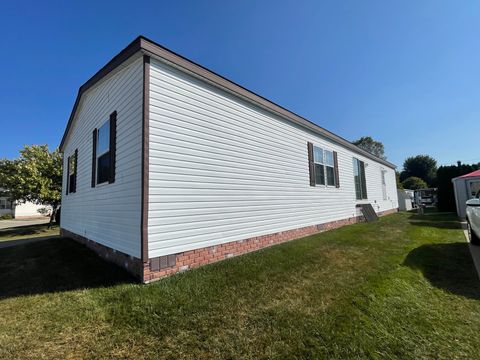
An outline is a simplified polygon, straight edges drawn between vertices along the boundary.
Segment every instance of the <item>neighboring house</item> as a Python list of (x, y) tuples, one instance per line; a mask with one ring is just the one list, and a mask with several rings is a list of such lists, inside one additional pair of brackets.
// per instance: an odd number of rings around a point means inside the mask
[(472, 172), (452, 179), (454, 189), (456, 204), (457, 213), (460, 218), (465, 219), (466, 217), (466, 201), (470, 199), (474, 198), (480, 189), (480, 169)]
[(399, 210), (402, 211), (409, 211), (413, 209), (414, 201), (414, 192), (413, 190), (405, 189), (398, 189), (397, 192), (398, 196)]
[(34, 204), (30, 202), (23, 203), (19, 203), (11, 202), (9, 198), (5, 197), (0, 197), (0, 217), (4, 215), (11, 215), (14, 219), (18, 219), (39, 218), (49, 215), (50, 211), (48, 211), (46, 206), (38, 205)]
[(125, 267), (145, 282), (173, 273), (328, 229), (355, 222), (363, 217), (358, 205), (370, 203), (379, 215), (397, 211), (398, 205), (394, 165), (365, 152), (348, 141), (143, 37), (138, 37), (81, 87), (60, 146), (64, 156), (61, 233), (86, 244), (104, 257)]

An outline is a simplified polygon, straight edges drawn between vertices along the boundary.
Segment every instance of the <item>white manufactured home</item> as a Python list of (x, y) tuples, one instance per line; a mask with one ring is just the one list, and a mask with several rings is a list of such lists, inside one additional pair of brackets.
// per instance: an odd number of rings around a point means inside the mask
[[(24, 203), (12, 201), (8, 196), (4, 195), (0, 195), (0, 217), (8, 216), (14, 219), (29, 219), (44, 218), (49, 216), (51, 212), (51, 207), (43, 205), (38, 205), (31, 202), (24, 202)], [(2, 194), (2, 190), (0, 187), (0, 194)]]
[(166, 275), (363, 219), (362, 206), (370, 205), (380, 215), (396, 211), (398, 207), (395, 166), (360, 149), (348, 141), (143, 37), (138, 37), (81, 87), (61, 143), (64, 163), (61, 228), (63, 234), (86, 244), (104, 257), (125, 267), (145, 283)]

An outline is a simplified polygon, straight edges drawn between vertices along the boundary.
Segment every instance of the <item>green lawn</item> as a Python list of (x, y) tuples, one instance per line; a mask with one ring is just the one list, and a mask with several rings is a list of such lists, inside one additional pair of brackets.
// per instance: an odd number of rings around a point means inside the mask
[(87, 249), (68, 240), (52, 240), (0, 250), (0, 358), (11, 359), (69, 358), (196, 359), (320, 358), (331, 359), (365, 358), (380, 359), (474, 359), (480, 357), (480, 285), (462, 232), (453, 215), (432, 213), (424, 216), (403, 213), (385, 217), (374, 223), (353, 225), (183, 273), (149, 285), (136, 284), (120, 269), (100, 261)]
[(55, 236), (59, 235), (59, 227), (56, 225), (54, 225), (50, 228), (48, 228), (48, 224), (41, 224), (39, 225), (32, 225), (17, 227), (10, 228), (0, 229), (0, 242), (4, 241), (24, 239), (30, 238)]

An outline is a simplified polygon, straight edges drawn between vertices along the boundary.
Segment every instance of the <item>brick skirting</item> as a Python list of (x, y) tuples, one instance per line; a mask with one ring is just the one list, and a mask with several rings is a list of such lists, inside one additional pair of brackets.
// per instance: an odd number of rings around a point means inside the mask
[[(358, 216), (341, 220), (285, 231), (217, 245), (202, 248), (150, 259), (149, 261), (142, 264), (141, 260), (110, 248), (63, 229), (61, 229), (62, 236), (71, 238), (85, 245), (97, 253), (99, 256), (124, 268), (144, 283), (148, 283), (176, 273), (258, 250), (271, 246), (321, 232), (364, 221), (363, 216)], [(378, 213), (379, 217), (397, 212), (398, 208)]]
[[(275, 245), (321, 232), (364, 221), (363, 216), (354, 217), (311, 226), (265, 235), (218, 245), (211, 246), (157, 258), (149, 259), (149, 263), (144, 263), (144, 269), (143, 278), (145, 283), (157, 280), (169, 275), (243, 254), (251, 252)], [(377, 215), (382, 216), (398, 212), (397, 208), (382, 212)], [(174, 260), (171, 256), (175, 256)], [(164, 266), (161, 266), (163, 261)]]

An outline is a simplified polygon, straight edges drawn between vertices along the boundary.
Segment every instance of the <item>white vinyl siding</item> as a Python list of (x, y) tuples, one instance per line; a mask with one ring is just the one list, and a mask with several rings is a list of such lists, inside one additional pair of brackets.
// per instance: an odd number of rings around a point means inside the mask
[[(150, 76), (150, 100), (149, 219), (149, 257), (154, 257), (336, 220), (357, 216), (352, 156), (365, 162), (368, 202), (372, 203), (376, 211), (384, 211), (398, 207), (394, 169), (386, 168), (387, 200), (383, 200), (381, 179), (378, 175), (382, 168), (381, 164), (357, 154), (346, 148), (219, 89), (152, 58)], [(325, 149), (338, 152), (340, 187), (310, 187), (307, 141)]]
[[(141, 57), (136, 57), (84, 93), (76, 113), (76, 117), (65, 143), (64, 154), (69, 154), (78, 148), (77, 180), (76, 193), (65, 195), (63, 190), (61, 224), (62, 228), (129, 255), (140, 257), (141, 182), (143, 77), (143, 63)], [(114, 184), (98, 184), (95, 188), (91, 188), (92, 168), (92, 131), (106, 123), (112, 111), (117, 111), (117, 128), (116, 175)], [(66, 185), (66, 172), (64, 174), (63, 189)], [(64, 162), (64, 173), (66, 171), (66, 156)]]

